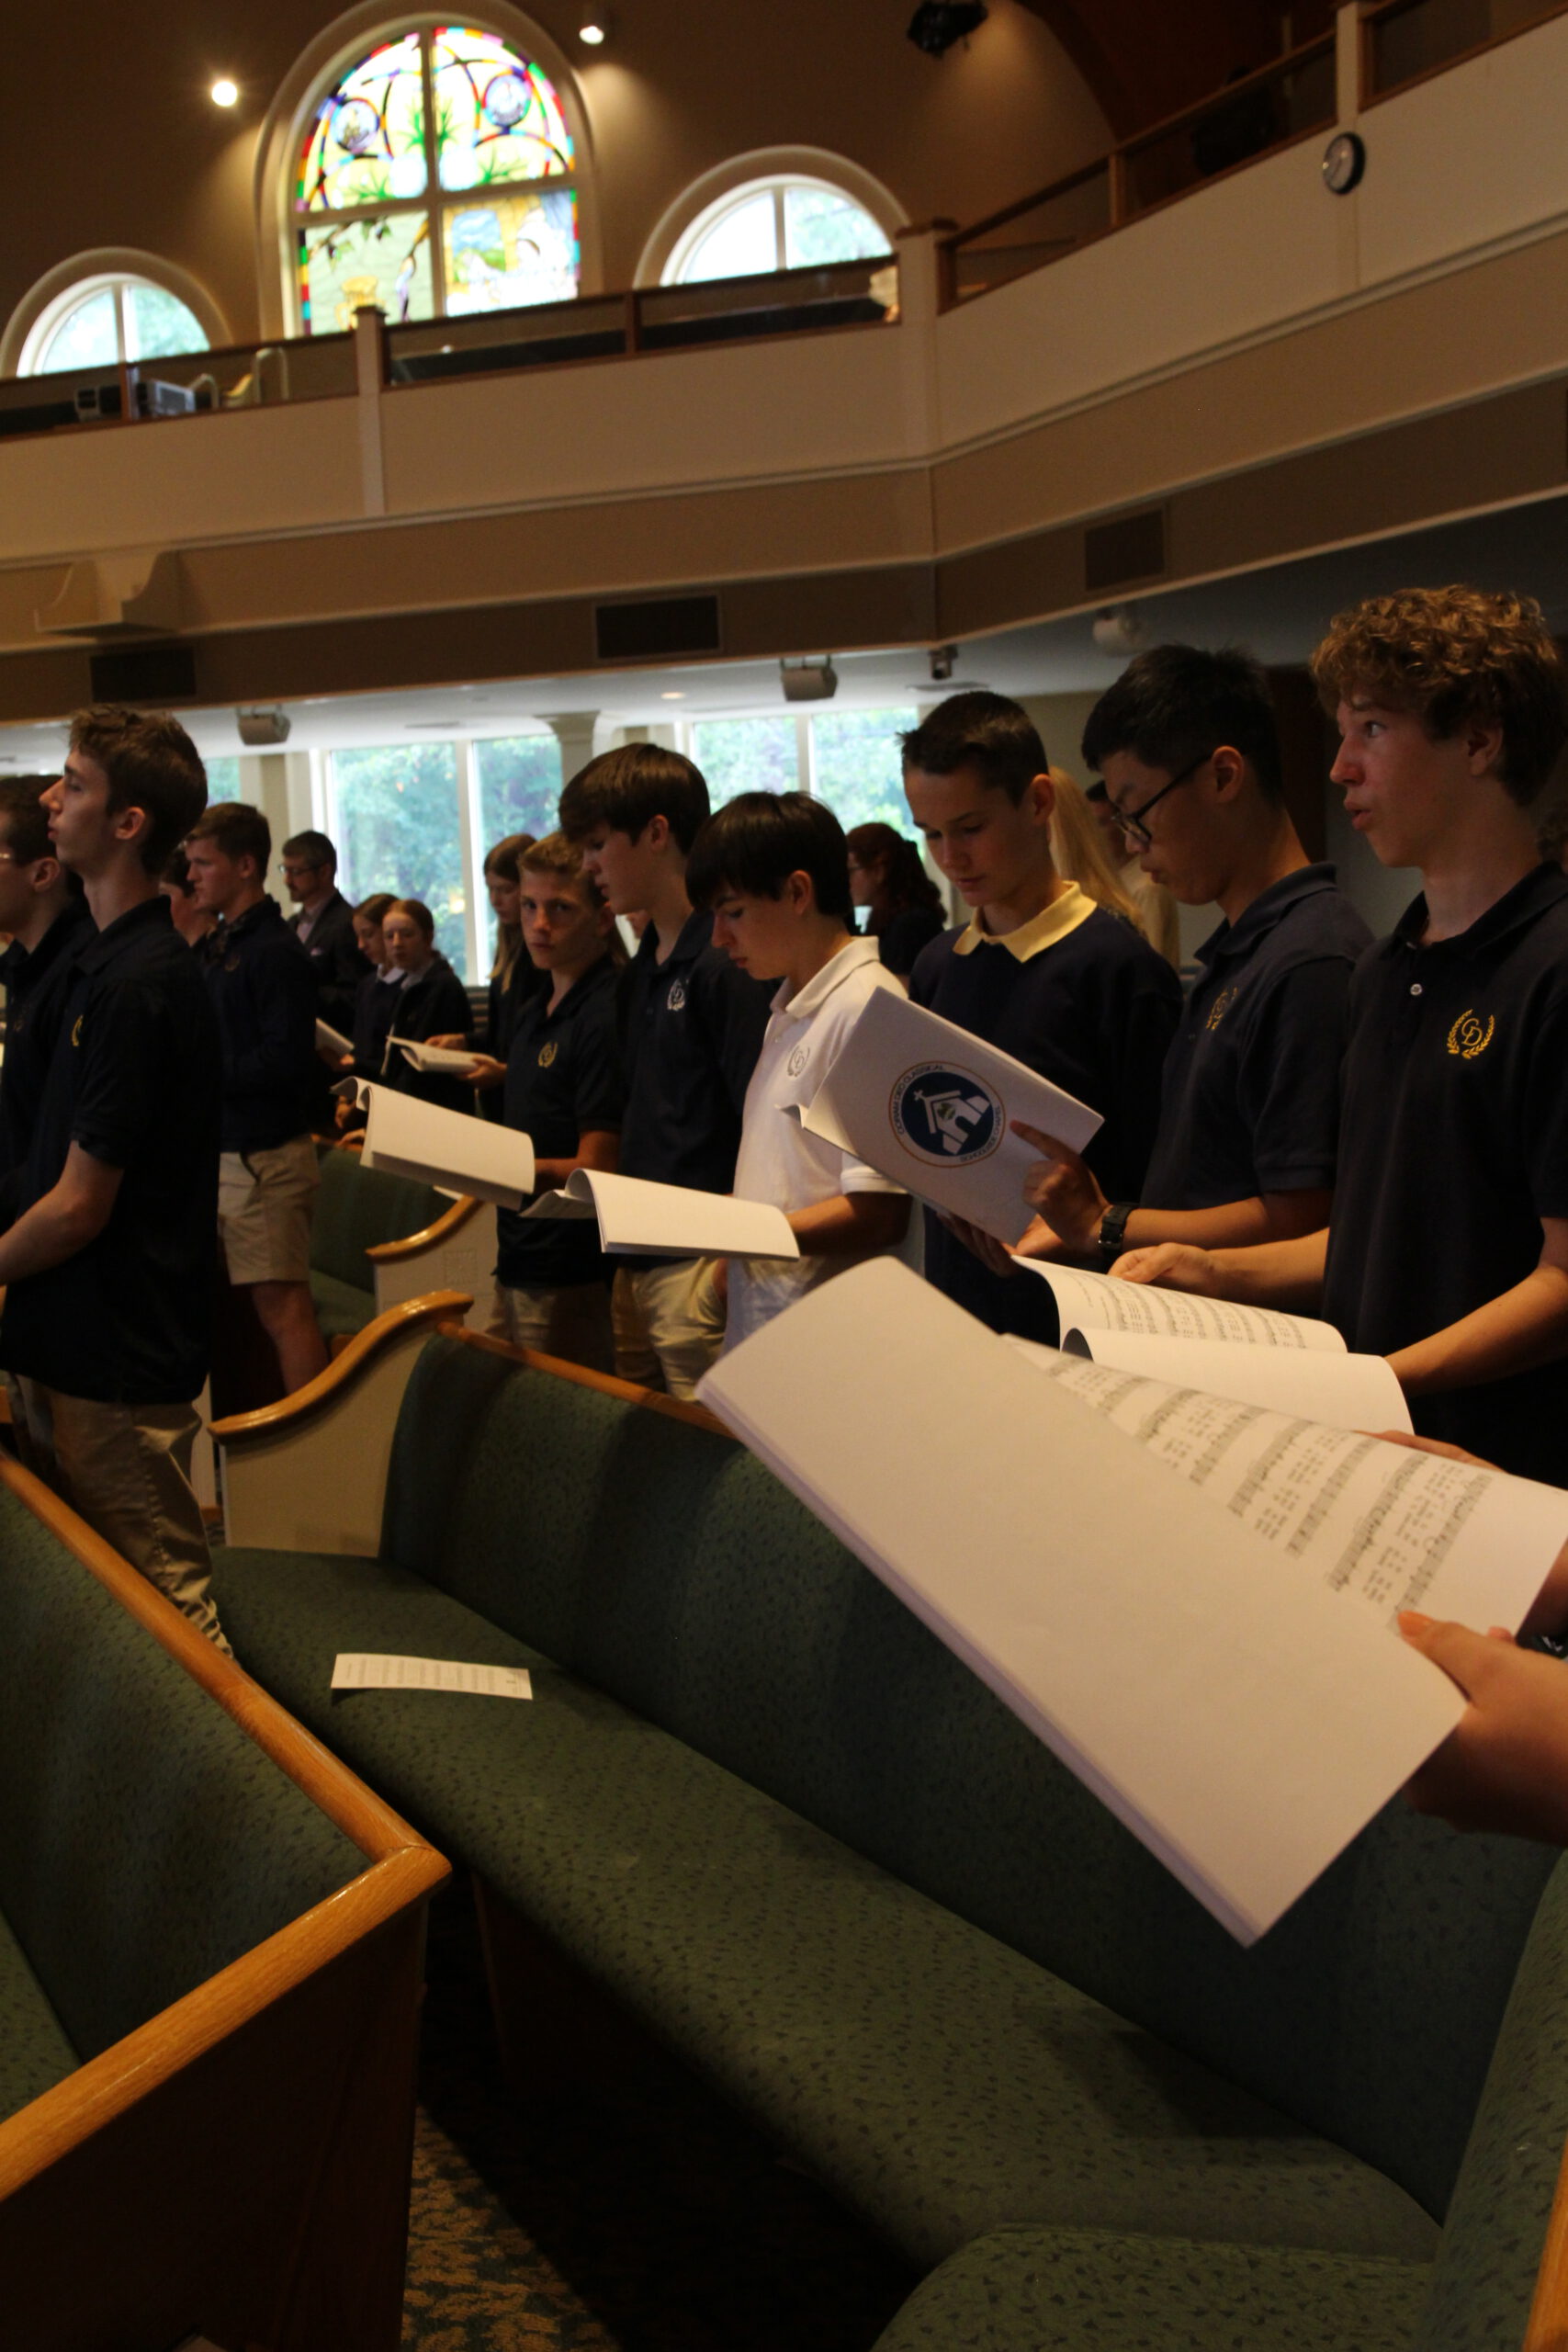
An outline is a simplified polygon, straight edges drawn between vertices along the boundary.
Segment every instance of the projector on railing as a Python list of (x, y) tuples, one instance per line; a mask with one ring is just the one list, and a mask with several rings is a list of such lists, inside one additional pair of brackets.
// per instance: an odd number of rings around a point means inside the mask
[(819, 661), (799, 661), (781, 660), (780, 668), (784, 696), (787, 702), (807, 702), (831, 698), (836, 694), (839, 681), (830, 655)]

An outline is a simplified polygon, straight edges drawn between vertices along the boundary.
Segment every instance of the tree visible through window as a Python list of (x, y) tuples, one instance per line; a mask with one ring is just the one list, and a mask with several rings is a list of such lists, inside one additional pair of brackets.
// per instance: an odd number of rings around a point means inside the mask
[(342, 751), (332, 754), (329, 825), (340, 856), (339, 886), (352, 901), (382, 890), (423, 900), (435, 917), (436, 945), (461, 974), (468, 961), (466, 934), (467, 889), (458, 820), (457, 746), (449, 741), (410, 746)]
[(490, 34), (433, 23), (378, 45), (321, 96), (301, 153), (296, 199), (299, 303), (306, 333), (345, 330), (359, 306), (378, 305), (395, 322), (530, 305), (574, 298), (580, 273), (573, 146), (555, 86), (536, 65)]

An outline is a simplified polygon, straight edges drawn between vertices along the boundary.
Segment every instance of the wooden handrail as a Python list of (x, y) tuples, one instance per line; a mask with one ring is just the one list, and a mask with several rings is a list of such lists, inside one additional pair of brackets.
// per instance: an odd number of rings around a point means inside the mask
[[(1071, 191), (1104, 171), (1111, 175), (1113, 225), (1121, 225), (1123, 209), (1115, 200), (1118, 183), (1125, 184), (1128, 161), (1183, 128), (1190, 128), (1315, 59), (1334, 53), (1336, 36), (1332, 31), (1309, 40), (1112, 146), (1105, 155), (1066, 175), (1034, 193), (943, 240), (943, 250), (953, 255), (993, 230)], [(1386, 7), (1418, 5), (1418, 0), (1383, 0)]]
[(441, 1245), (477, 1214), (481, 1204), (475, 1196), (461, 1196), (431, 1225), (411, 1235), (378, 1244), (367, 1245), (366, 1256), (376, 1264), (385, 1264), (412, 1258)]
[(1568, 2154), (1565, 2151), (1551, 2209), (1522, 2352), (1568, 2352)]
[(474, 1303), (471, 1295), (447, 1289), (410, 1300), (388, 1310), (354, 1336), (345, 1349), (323, 1371), (294, 1393), (264, 1408), (214, 1420), (209, 1426), (212, 1438), (231, 1446), (259, 1439), (271, 1438), (335, 1401), (375, 1360), (421, 1325), (437, 1326), (446, 1318), (465, 1314)]
[(455, 1324), (442, 1327), (441, 1336), (560, 1378), (733, 1441), (733, 1432), (708, 1408), (580, 1364), (512, 1344)]

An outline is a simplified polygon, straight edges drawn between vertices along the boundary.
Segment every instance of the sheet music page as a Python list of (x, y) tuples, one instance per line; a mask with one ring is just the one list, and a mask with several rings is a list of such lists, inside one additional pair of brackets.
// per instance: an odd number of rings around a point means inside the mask
[(342, 1057), (352, 1057), (354, 1048), (351, 1040), (319, 1017), (315, 1023), (315, 1041), (318, 1047)]
[(651, 1182), (596, 1170), (575, 1169), (562, 1191), (544, 1194), (525, 1215), (541, 1217), (597, 1216), (604, 1249), (634, 1255), (741, 1255), (771, 1259), (798, 1259), (800, 1248), (784, 1213), (773, 1204)]
[(363, 1162), (439, 1186), (458, 1185), (463, 1193), (515, 1210), (536, 1186), (534, 1150), (527, 1135), (469, 1114), (431, 1105), (392, 1088), (361, 1083), (359, 1099), (368, 1114)]
[(1157, 1334), (1094, 1329), (1064, 1330), (1062, 1351), (1181, 1387), (1190, 1387), (1334, 1426), (1375, 1432), (1411, 1430), (1409, 1409), (1398, 1382), (1385, 1358), (1323, 1349), (1210, 1340), (1179, 1340)]
[(1191, 1389), (1182, 1388), (1031, 1346), (1026, 1360), (1064, 1389), (1091, 1405), (1256, 1532), (1314, 1569), (1333, 1590), (1354, 1595), (1391, 1623), (1399, 1610), (1411, 1607), (1483, 1629), (1496, 1623), (1515, 1631), (1568, 1534), (1568, 1492)]
[(1034, 1260), (1019, 1260), (1020, 1267), (1045, 1281), (1055, 1297), (1062, 1331), (1101, 1329), (1194, 1340), (1249, 1341), (1262, 1346), (1345, 1351), (1345, 1341), (1332, 1326), (1314, 1318), (1194, 1295), (1160, 1286), (1128, 1283), (1086, 1270), (1063, 1267)]
[(1236, 1937), (1250, 1941), (1293, 1901), (1460, 1719), (1463, 1703), (1453, 1685), (1363, 1609), (1348, 1608), (1314, 1572), (1249, 1527), (906, 1269), (881, 1259), (847, 1270), (735, 1348), (703, 1381), (698, 1394), (919, 1617), (1088, 1783)]
[(1103, 1124), (1100, 1114), (1005, 1054), (891, 989), (879, 989), (867, 1001), (811, 1103), (800, 1114), (805, 1128), (869, 1164), (926, 1203), (958, 1215), (1010, 1243), (1021, 1238), (1034, 1215), (1022, 1197), (1023, 1182), (1040, 1153), (1010, 1131), (1015, 1118), (1056, 1135), (1080, 1151)]
[(394, 1654), (343, 1654), (336, 1656), (330, 1687), (333, 1690), (383, 1689), (426, 1690), (528, 1700), (533, 1696), (529, 1671), (525, 1668), (416, 1657)]

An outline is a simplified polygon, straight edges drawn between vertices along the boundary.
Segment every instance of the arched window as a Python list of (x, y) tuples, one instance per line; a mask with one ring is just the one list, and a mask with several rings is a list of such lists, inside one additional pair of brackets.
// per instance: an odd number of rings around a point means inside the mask
[(78, 278), (45, 303), (29, 328), (19, 356), (17, 373), (29, 375), (102, 367), (209, 348), (209, 336), (190, 307), (169, 288), (137, 274), (102, 271)]
[(378, 305), (393, 322), (571, 299), (578, 292), (580, 264), (573, 144), (556, 89), (537, 65), (493, 35), (433, 23), (384, 41), (337, 79), (318, 101), (300, 152), (295, 205), (299, 299), (305, 333), (346, 329), (360, 305)]
[(664, 266), (664, 283), (677, 283), (750, 275), (878, 256), (890, 251), (887, 234), (870, 212), (842, 189), (827, 181), (799, 176), (757, 178), (734, 187), (699, 213), (676, 242)]

